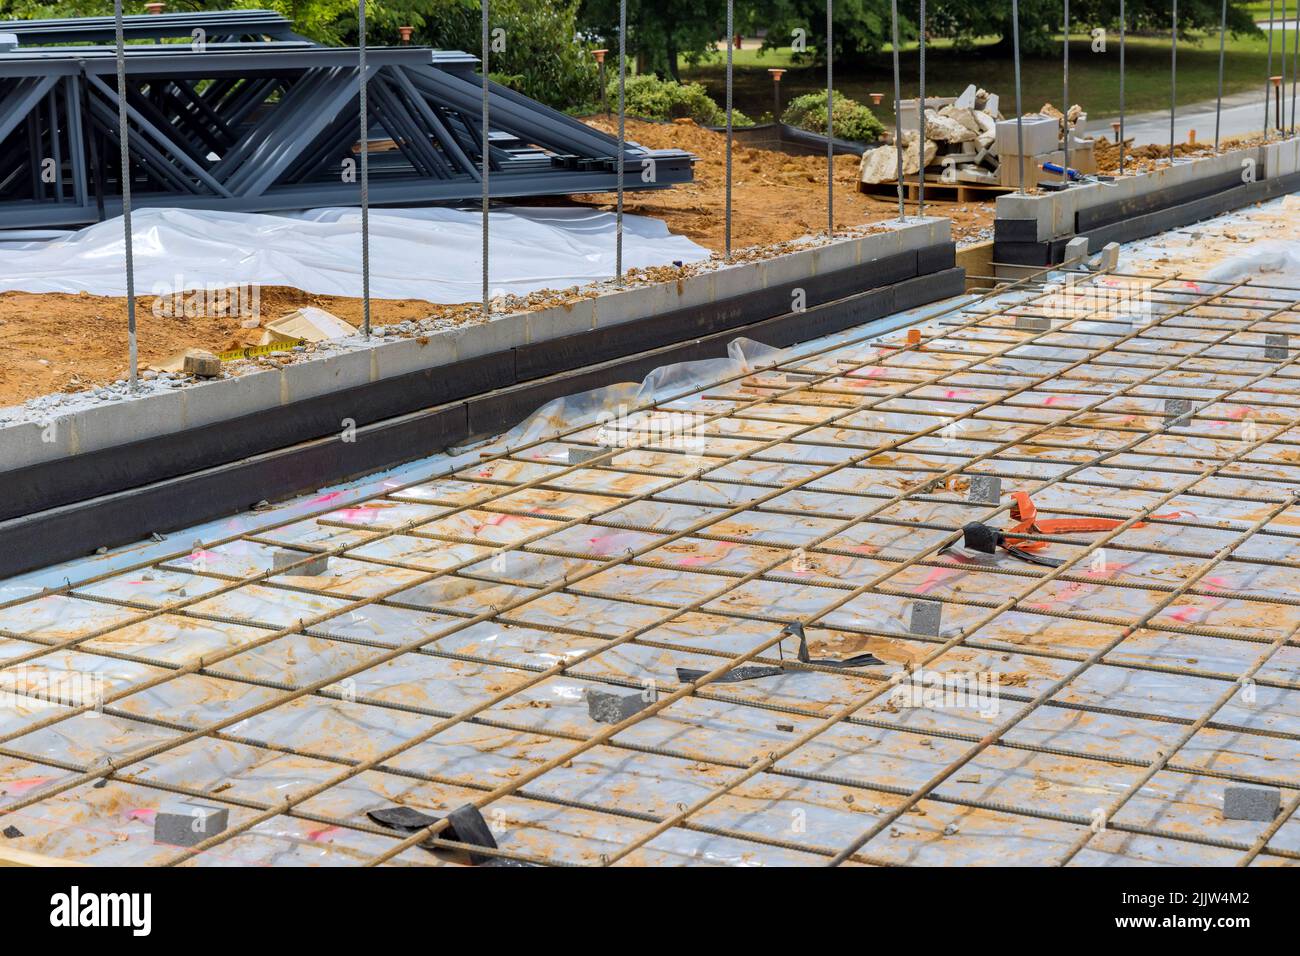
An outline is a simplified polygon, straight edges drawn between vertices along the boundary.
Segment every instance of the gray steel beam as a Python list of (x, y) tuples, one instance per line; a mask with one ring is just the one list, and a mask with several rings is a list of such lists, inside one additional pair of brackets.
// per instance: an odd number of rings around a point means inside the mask
[[(228, 197), (232, 195), (231, 191), (214, 177), (179, 144), (143, 116), (141, 112), (128, 102), (126, 106), (127, 116), (159, 146), (160, 155), (171, 159), (182, 166), (216, 194)], [(88, 80), (115, 109), (119, 104), (116, 90), (111, 88), (96, 76), (90, 75)]]
[[(279, 38), (293, 37), (292, 23), (274, 10), (233, 10), (130, 16), (123, 17), (123, 32), (126, 40), (191, 36), (194, 29), (201, 28), (208, 32), (225, 31), (232, 35), (252, 35)], [(15, 33), (22, 44), (41, 44), (65, 42), (111, 42), (115, 36), (114, 17), (81, 17), (60, 19), (0, 21), (0, 32)]]

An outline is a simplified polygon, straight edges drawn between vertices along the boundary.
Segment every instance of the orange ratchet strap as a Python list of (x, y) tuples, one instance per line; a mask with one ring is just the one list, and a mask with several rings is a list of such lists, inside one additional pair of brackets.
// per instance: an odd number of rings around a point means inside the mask
[[(1124, 523), (1124, 519), (1090, 518), (1038, 519), (1036, 507), (1027, 492), (1013, 492), (1010, 497), (1014, 500), (1009, 514), (1017, 523), (1005, 532), (1007, 545), (1026, 551), (1036, 551), (1045, 548), (1050, 542), (1014, 538), (1017, 533), (1058, 534), (1073, 532), (1092, 532), (1113, 530)], [(1166, 515), (1152, 516), (1158, 519), (1178, 518), (1182, 513), (1176, 512)], [(1132, 528), (1146, 527), (1147, 522), (1140, 521), (1133, 523)]]

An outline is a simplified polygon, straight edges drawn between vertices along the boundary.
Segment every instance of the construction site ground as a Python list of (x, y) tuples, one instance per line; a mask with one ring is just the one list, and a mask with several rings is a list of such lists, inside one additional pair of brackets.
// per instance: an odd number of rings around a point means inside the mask
[[(19, 849), (102, 864), (438, 864), (467, 862), (446, 829), (393, 829), (371, 814), (402, 806), (435, 820), (469, 802), (490, 820), (501, 858), (548, 864), (1288, 864), (1299, 860), (1300, 620), (1296, 614), (1300, 395), (1294, 346), (1274, 354), (1265, 335), (1300, 337), (1300, 288), (1294, 261), (1240, 261), (1262, 239), (1297, 239), (1295, 204), (1287, 199), (1130, 246), (1115, 274), (1021, 285), (926, 308), (883, 335), (856, 329), (779, 354), (751, 346), (728, 361), (662, 376), (651, 400), (606, 422), (546, 410), (540, 428), (452, 458), (438, 456), (350, 486), (20, 579), (0, 589), (0, 658), (26, 681), (0, 723), (0, 802)], [(1030, 494), (1043, 522), (1085, 519), (1104, 527), (1019, 528), (1018, 544), (1058, 565), (961, 549), (967, 522), (1009, 527), (1012, 491)], [(229, 826), (187, 850), (154, 842), (154, 816), (178, 796), (228, 809)], [(1278, 787), (1283, 809), (1271, 822), (1224, 818), (1225, 787)], [(99, 697), (48, 696), (72, 675), (99, 675)], [(596, 719), (600, 693), (621, 698), (620, 720)]]
[[(0, 408), (52, 393), (76, 392), (122, 379), (126, 373), (127, 337), (124, 297), (5, 292), (0, 293)], [(826, 232), (826, 158), (794, 155), (735, 146), (733, 250), (772, 245)], [(629, 120), (627, 137), (653, 149), (672, 145), (697, 154), (694, 183), (649, 193), (627, 193), (625, 211), (661, 219), (672, 230), (719, 254), (724, 250), (725, 136), (690, 123), (658, 124)], [(193, 346), (215, 352), (243, 346), (250, 338), (239, 317), (208, 314), (194, 318), (154, 314), (152, 296), (137, 296), (138, 338), (142, 367), (160, 363)], [(836, 228), (845, 229), (897, 217), (897, 205), (858, 193), (857, 156), (836, 157)], [(292, 288), (261, 288), (262, 319), (269, 322), (306, 304), (322, 308), (359, 327), (362, 320), (361, 298), (313, 295)], [(953, 236), (960, 243), (990, 238), (994, 212), (992, 200), (982, 203), (927, 202), (927, 213), (953, 218)], [(422, 301), (372, 299), (372, 322), (378, 326), (432, 317), (455, 320), (474, 311), (470, 304), (444, 305)], [(597, 195), (565, 199), (611, 209), (612, 195)], [(601, 119), (591, 123), (609, 132), (613, 127)]]

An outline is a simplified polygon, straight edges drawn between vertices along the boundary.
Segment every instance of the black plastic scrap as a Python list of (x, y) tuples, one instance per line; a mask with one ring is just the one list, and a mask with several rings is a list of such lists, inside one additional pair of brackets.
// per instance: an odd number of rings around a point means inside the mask
[[(467, 803), (447, 815), (449, 825), (443, 833), (446, 839), (475, 846), (497, 849), (498, 845), (488, 825), (479, 810)], [(440, 818), (403, 806), (395, 806), (367, 812), (367, 817), (381, 826), (409, 834), (419, 832), (438, 822)], [(482, 854), (477, 854), (471, 851), (469, 855), (471, 863), (477, 866), (526, 866), (530, 864)], [(440, 848), (429, 842), (424, 842), (419, 846), (431, 852)]]
[(998, 547), (1002, 547), (1009, 555), (1028, 563), (1049, 567), (1057, 567), (1064, 563), (1064, 560), (1036, 554), (1006, 544), (1006, 534), (985, 524), (977, 522), (970, 522), (963, 526), (963, 544), (967, 549), (986, 554), (995, 554)]
[(802, 623), (796, 621), (788, 624), (782, 629), (782, 634), (788, 634), (797, 637), (799, 641), (799, 648), (796, 656), (801, 663), (840, 668), (851, 668), (882, 664), (885, 662), (870, 653), (865, 653), (841, 660), (837, 659), (812, 659), (809, 654), (806, 636)]
[[(786, 672), (781, 667), (772, 667), (749, 665), (735, 668), (714, 680), (715, 683), (727, 683), (751, 680), (782, 675)], [(678, 667), (676, 671), (680, 683), (691, 683), (707, 675), (709, 671)]]
[(14, 826), (7, 826), (2, 832), (4, 837), (11, 839), (22, 837), (24, 834)]

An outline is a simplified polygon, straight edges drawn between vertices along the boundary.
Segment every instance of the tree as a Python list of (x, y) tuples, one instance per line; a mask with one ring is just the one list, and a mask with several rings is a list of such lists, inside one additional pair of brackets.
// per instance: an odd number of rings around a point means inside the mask
[[(968, 41), (981, 36), (1000, 36), (1002, 47), (1009, 49), (1012, 42), (1011, 6), (1009, 0), (992, 4), (985, 0), (945, 0), (939, 8), (927, 2), (927, 25), (929, 34)], [(1019, 0), (1021, 48), (1026, 55), (1049, 54), (1060, 50), (1059, 35), (1063, 25), (1063, 5), (1061, 0)], [(1088, 34), (1093, 28), (1102, 27), (1113, 36), (1118, 34), (1120, 0), (1071, 0), (1071, 35)], [(1166, 33), (1170, 27), (1170, 0), (1125, 0), (1125, 26), (1128, 31)], [(1220, 21), (1220, 0), (1179, 0), (1179, 30), (1189, 32), (1197, 30), (1217, 32)], [(1247, 0), (1228, 0), (1228, 28), (1233, 33), (1257, 32), (1252, 17), (1246, 8)], [(919, 14), (917, 0), (906, 0), (899, 11), (915, 24)]]
[[(826, 30), (826, 0), (752, 0), (753, 12), (751, 19), (766, 26), (768, 30), (765, 45), (769, 47), (789, 47), (795, 30), (804, 30), (807, 52), (803, 59), (815, 62), (824, 62)], [(891, 21), (889, 0), (835, 0), (833, 8), (832, 33), (836, 61), (847, 61), (853, 58), (878, 52), (890, 41)], [(915, 31), (906, 23), (900, 10), (900, 37), (914, 36)]]
[[(651, 72), (679, 81), (679, 58), (696, 65), (710, 53), (726, 31), (725, 7), (717, 3), (703, 3), (698, 0), (627, 0), (627, 54), (636, 60), (637, 68), (643, 72)], [(609, 49), (616, 50), (618, 40), (619, 0), (582, 0), (579, 10), (579, 22), (585, 32), (601, 38)]]
[[(492, 29), (504, 31), (494, 38), (499, 45), (490, 62), (493, 78), (546, 103), (560, 108), (593, 104), (599, 97), (598, 69), (589, 51), (590, 44), (578, 36), (577, 19), (578, 0), (488, 0)], [(413, 42), (443, 49), (463, 49), (472, 53), (479, 51), (481, 8), (478, 0), (367, 0), (367, 43), (374, 45), (396, 44), (399, 26), (414, 26)], [(296, 32), (319, 42), (335, 45), (356, 45), (359, 36), (357, 0), (170, 0), (168, 9), (173, 12), (242, 8), (274, 9), (292, 21)], [(0, 0), (0, 16), (31, 19), (112, 14), (114, 0), (58, 0), (57, 4), (38, 0)], [(133, 0), (125, 4), (127, 13), (143, 13), (144, 0)]]

